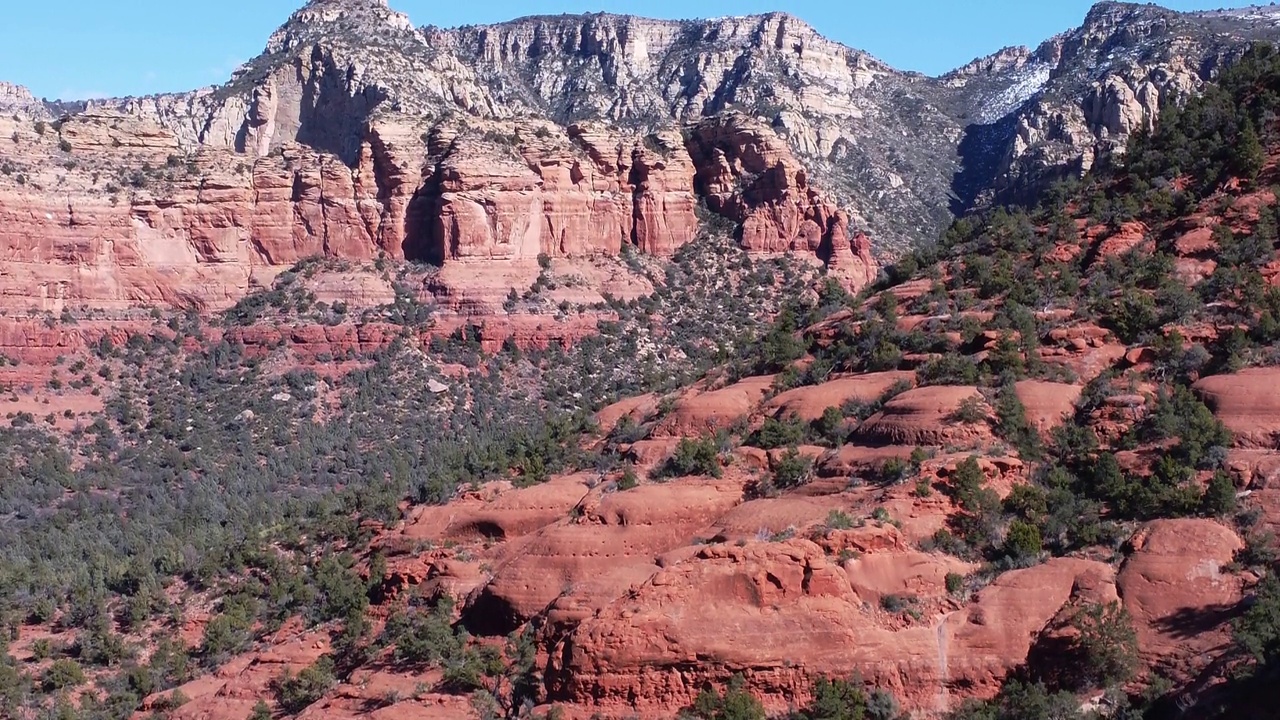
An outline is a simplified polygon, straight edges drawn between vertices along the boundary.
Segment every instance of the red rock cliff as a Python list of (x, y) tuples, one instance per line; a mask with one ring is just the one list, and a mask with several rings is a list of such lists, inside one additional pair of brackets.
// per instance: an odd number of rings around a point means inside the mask
[(0, 177), (0, 250), (7, 260), (0, 274), (0, 308), (59, 311), (66, 307), (120, 309), (143, 306), (225, 307), (304, 257), (321, 256), (368, 262), (381, 256), (437, 263), (532, 263), (538, 256), (583, 257), (618, 254), (625, 244), (658, 256), (672, 253), (699, 233), (698, 201), (737, 224), (743, 245), (751, 251), (817, 253), (854, 286), (866, 284), (876, 272), (865, 237), (850, 237), (847, 216), (808, 184), (806, 171), (771, 130), (739, 116), (713, 118), (686, 129), (643, 136), (596, 123), (563, 128), (543, 121), (440, 125), (431, 130), (402, 118), (373, 122), (367, 130), (353, 167), (327, 153), (292, 143), (257, 159), (228, 148), (207, 147), (186, 155), (173, 133), (137, 115), (103, 111), (82, 113), (49, 125), (10, 119), (0, 122), (0, 132), (15, 139), (15, 154)]

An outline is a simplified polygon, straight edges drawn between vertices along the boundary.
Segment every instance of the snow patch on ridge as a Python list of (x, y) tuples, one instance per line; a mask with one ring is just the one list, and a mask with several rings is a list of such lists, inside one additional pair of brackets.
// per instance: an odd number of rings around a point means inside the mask
[(1039, 62), (1032, 62), (1010, 73), (1007, 78), (1009, 85), (1000, 91), (976, 104), (979, 109), (975, 115), (976, 122), (980, 124), (991, 124), (997, 122), (1020, 107), (1043, 89), (1050, 79), (1052, 67), (1049, 63)]
[(1243, 19), (1254, 21), (1270, 21), (1273, 25), (1280, 24), (1280, 9), (1274, 8), (1257, 8), (1255, 12), (1243, 15)]
[(1189, 13), (1194, 16), (1213, 17), (1231, 17), (1246, 20), (1280, 20), (1280, 8), (1273, 6), (1253, 6), (1244, 8), (1232, 9), (1208, 10)]

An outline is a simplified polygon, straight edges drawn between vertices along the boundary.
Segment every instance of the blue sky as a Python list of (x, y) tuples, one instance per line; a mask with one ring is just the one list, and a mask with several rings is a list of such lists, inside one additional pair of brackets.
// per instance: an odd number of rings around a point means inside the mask
[[(184, 0), (127, 0), (121, 3), (98, 0), (8, 2), (0, 35), (0, 79), (27, 85), (38, 97), (72, 99), (185, 90), (221, 82), (240, 63), (258, 54), (269, 35), (303, 0), (224, 0), (214, 3), (195, 3)], [(460, 3), (431, 0), (390, 0), (393, 7), (408, 14), (416, 25), (452, 26), (493, 22), (524, 15), (604, 11), (672, 18), (739, 15), (784, 9), (806, 20), (830, 38), (867, 51), (900, 68), (938, 74), (1008, 45), (1031, 45), (1079, 24), (1093, 2), (1086, 0), (698, 0), (471, 0)], [(1182, 10), (1242, 7), (1252, 3), (1228, 0), (1169, 0), (1163, 5)]]

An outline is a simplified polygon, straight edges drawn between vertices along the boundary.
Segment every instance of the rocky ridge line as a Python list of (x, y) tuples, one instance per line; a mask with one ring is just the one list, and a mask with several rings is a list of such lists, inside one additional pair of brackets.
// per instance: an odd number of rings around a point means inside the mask
[[(8, 305), (42, 308), (68, 301), (110, 307), (164, 303), (216, 307), (233, 301), (300, 254), (444, 260), (448, 256), (524, 262), (535, 245), (551, 254), (631, 244), (671, 248), (692, 230), (695, 175), (677, 136), (731, 111), (756, 120), (761, 143), (773, 147), (781, 137), (806, 178), (793, 189), (794, 217), (772, 219), (777, 235), (757, 242), (774, 249), (812, 246), (796, 218), (848, 216), (847, 237), (865, 232), (885, 255), (936, 236), (953, 215), (977, 202), (1026, 198), (1050, 181), (1084, 172), (1148, 122), (1169, 94), (1192, 92), (1253, 40), (1278, 37), (1277, 16), (1266, 10), (1183, 14), (1148, 6), (1102, 2), (1081, 26), (1032, 50), (1009, 48), (935, 80), (897, 69), (826, 38), (787, 13), (681, 22), (610, 15), (531, 17), (493, 25), (452, 29), (420, 28), (379, 0), (315, 0), (296, 12), (225, 85), (189, 93), (66, 104), (35, 102), (29, 93), (8, 85), (0, 103), (20, 109), (0, 120), (0, 131), (16, 141), (0, 185), (14, 256), (37, 269), (18, 276)], [(568, 169), (581, 216), (598, 219), (576, 226), (503, 208), (564, 190), (564, 180), (547, 178), (554, 167)], [(108, 228), (99, 239), (137, 247), (106, 251), (84, 236), (91, 224)], [(579, 142), (602, 127), (616, 138), (593, 148)], [(849, 282), (874, 275), (865, 260)], [(450, 138), (463, 138), (461, 151), (449, 151)], [(830, 209), (813, 209), (813, 190)], [(166, 287), (194, 287), (180, 298)], [(584, 155), (601, 171), (585, 173)], [(487, 236), (464, 236), (487, 225)]]

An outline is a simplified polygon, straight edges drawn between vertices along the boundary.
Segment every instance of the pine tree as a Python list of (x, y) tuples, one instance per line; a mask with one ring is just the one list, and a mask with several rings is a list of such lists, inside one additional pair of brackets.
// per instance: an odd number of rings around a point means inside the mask
[(1225, 471), (1218, 471), (1211, 480), (1202, 497), (1202, 513), (1208, 516), (1226, 516), (1235, 510), (1237, 500), (1236, 495), (1236, 488), (1230, 476)]
[(1079, 633), (1073, 642), (1086, 681), (1102, 687), (1126, 682), (1135, 675), (1139, 662), (1136, 632), (1133, 627), (1132, 619), (1128, 612), (1119, 602), (1114, 601), (1107, 604), (1091, 604), (1086, 606), (1072, 618), (1071, 624)]
[(1246, 118), (1231, 152), (1231, 160), (1232, 168), (1240, 177), (1250, 180), (1256, 179), (1265, 162), (1266, 155), (1252, 120)]
[(255, 705), (248, 720), (270, 720), (273, 716), (271, 709), (263, 700), (259, 699)]

